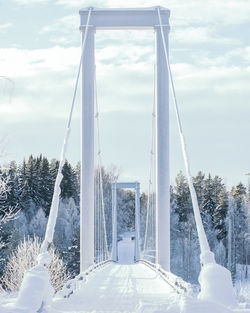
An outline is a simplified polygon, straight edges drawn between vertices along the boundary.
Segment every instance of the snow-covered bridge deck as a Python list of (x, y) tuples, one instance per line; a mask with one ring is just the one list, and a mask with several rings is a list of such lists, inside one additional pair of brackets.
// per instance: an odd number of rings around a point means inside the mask
[(72, 312), (77, 313), (96, 312), (141, 312), (142, 308), (147, 308), (152, 312), (158, 308), (176, 301), (176, 292), (160, 277), (158, 273), (154, 271), (144, 264), (138, 264), (122, 265), (113, 263), (107, 265), (90, 276), (85, 284), (68, 299), (55, 300), (52, 307), (51, 313)]
[(55, 298), (50, 309), (41, 313), (53, 313), (250, 313), (250, 309), (228, 308), (217, 303), (199, 299), (183, 293), (179, 294), (163, 279), (159, 272), (153, 270), (146, 265), (140, 263), (127, 265), (123, 264), (109, 263), (109, 264), (89, 275), (88, 280), (76, 291), (68, 298)]

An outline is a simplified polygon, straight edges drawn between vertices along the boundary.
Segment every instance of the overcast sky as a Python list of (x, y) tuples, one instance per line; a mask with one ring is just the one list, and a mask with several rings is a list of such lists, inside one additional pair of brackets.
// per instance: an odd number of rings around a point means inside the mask
[[(19, 162), (31, 154), (36, 156), (42, 153), (50, 159), (59, 157), (73, 92), (73, 88), (80, 56), (79, 9), (90, 6), (103, 7), (147, 7), (160, 5), (171, 9), (170, 57), (191, 164), (192, 171), (194, 175), (200, 170), (222, 176), (229, 187), (241, 181), (247, 183), (246, 172), (250, 172), (250, 146), (249, 142), (250, 118), (250, 0), (172, 0), (166, 1), (122, 0), (0, 0), (0, 137), (4, 138), (5, 155), (0, 162), (12, 160)], [(144, 189), (148, 178), (152, 106), (153, 104), (154, 68), (154, 31), (97, 31), (96, 36), (96, 56), (98, 99), (100, 110), (100, 118), (103, 161), (106, 166), (114, 164), (122, 169), (121, 180), (137, 180), (142, 182)], [(171, 103), (171, 183), (179, 171), (183, 169), (183, 164), (175, 117)], [(74, 165), (79, 159), (79, 111), (80, 101), (78, 97), (74, 114), (68, 158)]]

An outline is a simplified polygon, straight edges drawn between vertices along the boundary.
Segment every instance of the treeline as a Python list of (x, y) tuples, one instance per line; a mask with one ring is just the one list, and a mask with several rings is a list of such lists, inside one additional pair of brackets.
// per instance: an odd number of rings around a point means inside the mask
[[(6, 263), (6, 259), (24, 237), (30, 237), (37, 236), (43, 239), (45, 232), (52, 198), (54, 189), (54, 185), (58, 170), (59, 164), (58, 160), (53, 159), (49, 162), (47, 158), (43, 156), (35, 157), (31, 155), (27, 160), (18, 165), (13, 161), (8, 165), (0, 169), (0, 174), (5, 183), (5, 191), (0, 198), (0, 213), (2, 217), (7, 210), (14, 210), (18, 213), (15, 219), (5, 224), (0, 223), (1, 233), (0, 240), (2, 248), (0, 251), (0, 273), (3, 272)], [(63, 179), (61, 185), (61, 196), (58, 221), (56, 226), (55, 239), (55, 244), (67, 262), (70, 270), (79, 271), (79, 262), (74, 260), (75, 254), (79, 255), (78, 251), (70, 251), (71, 247), (76, 240), (78, 241), (79, 233), (79, 188), (80, 166), (78, 163), (74, 168), (67, 160), (63, 167)]]
[[(59, 165), (59, 161), (54, 159), (49, 162), (47, 158), (41, 155), (38, 157), (34, 157), (31, 155), (26, 163), (25, 159), (22, 164), (18, 166), (14, 160), (5, 169), (1, 169), (0, 173), (7, 181), (7, 187), (8, 191), (3, 199), (1, 199), (0, 205), (5, 208), (10, 207), (23, 210), (25, 211), (29, 209), (31, 203), (35, 204), (35, 205), (44, 209), (46, 216), (48, 216), (54, 188), (55, 181)], [(78, 205), (79, 203), (79, 185), (78, 181), (80, 173), (80, 166), (79, 164), (74, 168), (66, 161), (63, 167), (63, 179), (61, 185), (61, 199), (73, 198)]]
[[(1, 169), (0, 173), (7, 181), (7, 190), (0, 199), (0, 206), (3, 211), (13, 208), (19, 212), (15, 220), (1, 226), (1, 242), (3, 247), (0, 251), (0, 271), (3, 272), (7, 257), (24, 237), (31, 237), (35, 235), (43, 238), (47, 223), (59, 162), (54, 159), (50, 161), (42, 155), (38, 157), (29, 156), (28, 162), (24, 161), (18, 165), (13, 161), (5, 169)], [(199, 172), (194, 179), (194, 183), (197, 194), (203, 222), (210, 246), (215, 253), (217, 262), (231, 269), (233, 279), (236, 279), (236, 264), (246, 264), (247, 256), (247, 201), (249, 193), (244, 185), (240, 184), (228, 191), (222, 179), (217, 176), (213, 177)], [(171, 270), (178, 275), (191, 282), (197, 282), (200, 265), (199, 258), (199, 246), (189, 190), (186, 177), (180, 172), (176, 179), (175, 185), (171, 187)], [(61, 186), (61, 196), (54, 240), (54, 244), (61, 254), (69, 270), (73, 276), (79, 273), (79, 246), (80, 234), (79, 225), (80, 163), (73, 167), (67, 160), (62, 170), (64, 176)], [(134, 192), (120, 189), (118, 193), (118, 233), (134, 230)], [(108, 169), (102, 169), (106, 226), (109, 248), (111, 248), (112, 237), (112, 191), (111, 186), (112, 182), (118, 180), (119, 176), (116, 168), (112, 167)], [(144, 237), (147, 206), (147, 195), (143, 193), (141, 197), (141, 235)]]
[[(217, 262), (230, 269), (234, 282), (236, 278), (236, 265), (241, 264), (247, 275), (247, 269), (245, 265), (247, 264), (249, 242), (247, 242), (248, 225), (247, 224), (247, 209), (249, 202), (249, 192), (245, 186), (241, 183), (234, 187), (228, 192), (222, 179), (218, 176), (212, 177), (210, 174), (206, 177), (204, 173), (200, 172), (193, 179), (203, 223), (210, 247), (215, 254)], [(192, 207), (191, 198), (188, 185), (187, 180), (183, 174), (179, 173), (176, 179), (176, 184), (171, 190), (171, 221), (172, 251), (172, 263), (173, 271), (188, 281), (196, 281), (200, 268), (199, 263), (199, 247), (196, 227)]]

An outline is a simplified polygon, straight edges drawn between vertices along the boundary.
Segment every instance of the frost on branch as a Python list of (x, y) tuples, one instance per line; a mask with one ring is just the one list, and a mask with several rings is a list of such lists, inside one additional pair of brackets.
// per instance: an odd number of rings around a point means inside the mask
[[(15, 219), (17, 217), (18, 211), (17, 212), (16, 208), (8, 207), (8, 208), (0, 206), (0, 230), (2, 234), (2, 226), (8, 222)], [(9, 193), (9, 184), (8, 186), (9, 181), (9, 177), (4, 175), (1, 171), (0, 173), (0, 200), (3, 201), (7, 196), (8, 191)], [(1, 249), (6, 246), (6, 243), (1, 234), (0, 237), (0, 249)]]
[[(17, 248), (10, 256), (7, 263), (3, 277), (1, 278), (1, 282), (2, 288), (11, 291), (18, 291), (21, 285), (25, 271), (28, 270), (37, 265), (37, 258), (40, 253), (41, 249), (41, 242), (37, 236), (33, 239), (29, 238), (20, 243)], [(51, 256), (51, 262), (48, 267), (49, 272), (52, 285), (56, 292), (62, 288), (66, 281), (70, 279), (70, 275), (67, 273), (66, 268), (59, 256), (53, 247), (50, 247), (49, 252)]]

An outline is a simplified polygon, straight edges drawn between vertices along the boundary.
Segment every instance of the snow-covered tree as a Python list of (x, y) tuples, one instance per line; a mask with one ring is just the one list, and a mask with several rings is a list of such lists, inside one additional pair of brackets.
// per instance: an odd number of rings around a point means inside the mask
[(247, 210), (246, 188), (241, 182), (237, 186), (232, 188), (231, 194), (234, 201), (234, 205), (232, 206), (233, 214), (231, 214), (231, 223), (233, 223), (233, 245), (232, 249), (233, 259), (233, 264), (242, 264), (246, 263), (246, 244), (247, 222), (247, 218), (246, 214)]
[(216, 232), (216, 237), (218, 241), (222, 241), (224, 245), (225, 246), (226, 246), (226, 242), (225, 241), (227, 234), (226, 218), (228, 213), (228, 193), (226, 190), (225, 186), (223, 186), (223, 190), (220, 192), (219, 197), (216, 208), (215, 207), (214, 214), (214, 225)]
[[(17, 218), (17, 214), (18, 212), (15, 203), (14, 199), (10, 195), (16, 196), (15, 195), (11, 188), (14, 188), (13, 181), (10, 182), (10, 179), (15, 179), (14, 168), (12, 172), (8, 171), (6, 176), (6, 172), (0, 171), (0, 273), (5, 265), (6, 253), (6, 249), (8, 252), (8, 247), (10, 243), (12, 232), (11, 223), (13, 223), (13, 220)], [(14, 206), (10, 206), (11, 203)]]
[[(45, 233), (47, 224), (47, 219), (45, 215), (45, 212), (42, 207), (40, 208), (39, 208), (33, 217), (28, 225), (29, 230), (29, 234), (33, 236), (36, 236), (40, 238), (44, 238)], [(20, 239), (22, 239), (21, 237)]]
[(188, 184), (186, 179), (184, 175), (183, 175), (181, 171), (177, 176), (175, 180), (176, 184), (174, 188), (175, 208), (175, 212), (178, 214), (179, 218), (179, 222), (186, 222), (188, 221), (188, 217), (192, 211), (192, 207), (190, 193)]
[[(20, 243), (17, 248), (10, 256), (7, 263), (4, 274), (0, 279), (1, 287), (2, 289), (10, 291), (18, 291), (21, 285), (25, 271), (30, 269), (36, 265), (37, 265), (37, 258), (40, 252), (41, 248), (41, 241), (37, 236), (33, 239), (29, 238)], [(70, 277), (62, 260), (59, 256), (54, 247), (50, 247), (49, 252), (51, 256), (51, 262), (48, 268), (49, 270), (51, 282), (52, 285), (56, 291), (60, 290), (66, 282)]]

